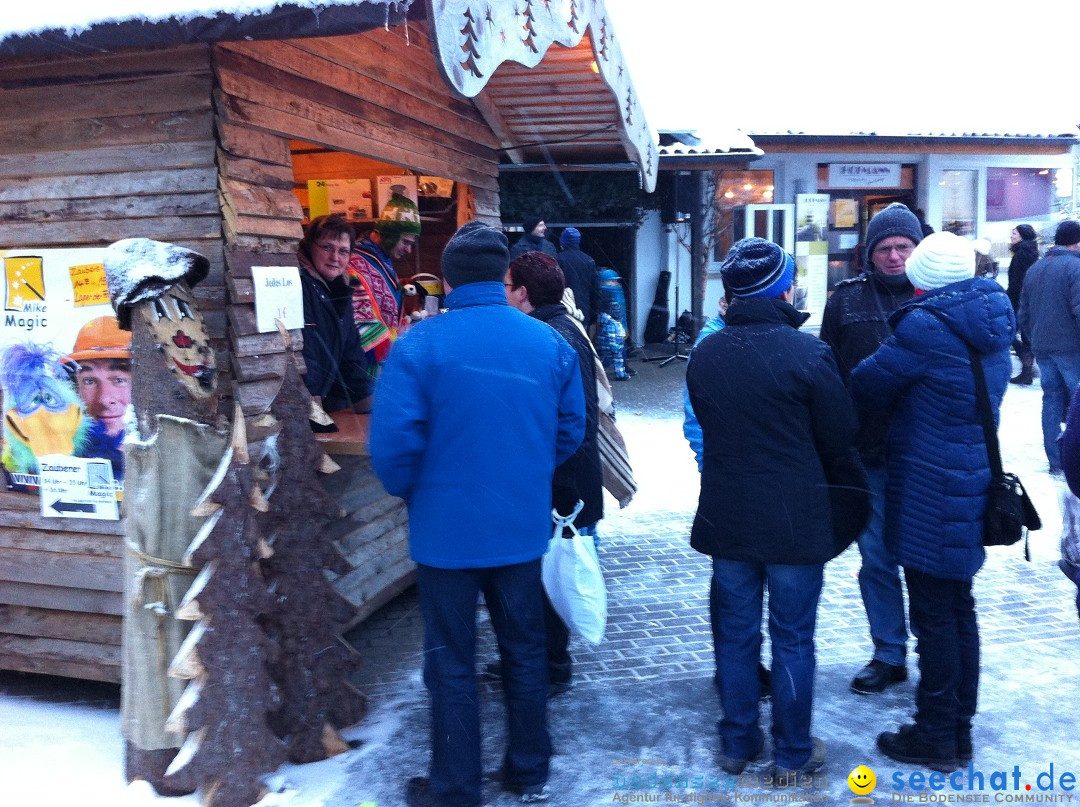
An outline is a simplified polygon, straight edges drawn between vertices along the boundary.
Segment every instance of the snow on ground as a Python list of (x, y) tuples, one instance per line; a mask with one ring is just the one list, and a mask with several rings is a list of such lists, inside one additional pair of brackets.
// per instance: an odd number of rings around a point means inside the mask
[[(195, 807), (197, 798), (159, 799), (145, 783), (124, 784), (116, 687), (0, 672), (0, 787), (4, 804), (39, 807), (100, 807)], [(553, 702), (552, 722), (582, 726), (563, 742), (560, 776), (569, 780), (578, 804), (611, 802), (609, 756), (659, 749), (699, 772), (715, 771), (713, 722), (719, 715), (707, 682), (681, 680), (630, 695), (616, 687), (591, 690), (590, 697)], [(981, 718), (980, 735), (1002, 759), (1023, 759), (1035, 747), (1057, 754), (1059, 766), (1077, 771), (1072, 714), (1078, 668), (1075, 651), (1033, 633), (1017, 637), (1016, 645), (984, 648), (984, 683), (980, 713), (997, 715)], [(426, 705), (418, 671), (395, 692), (381, 696), (367, 721), (346, 735), (358, 748), (334, 759), (303, 766), (286, 765), (269, 781), (276, 791), (263, 800), (267, 807), (351, 806), (364, 803), (364, 791), (383, 795), (378, 807), (394, 804), (404, 779), (423, 770), (426, 741)], [(680, 368), (643, 368), (648, 383), (637, 379), (615, 389), (622, 402), (618, 422), (627, 440), (641, 490), (631, 505), (621, 512), (611, 500), (601, 534), (629, 533), (635, 519), (649, 513), (690, 513), (697, 498), (697, 469), (682, 435), (679, 408)], [(1046, 525), (1032, 537), (1033, 566), (1022, 565), (1019, 575), (1040, 571), (1061, 590), (1061, 580), (1044, 571), (1058, 558), (1060, 482), (1049, 476), (1042, 448), (1039, 415), (1042, 393), (1038, 387), (1010, 387), (1002, 410), (1001, 429), (1005, 468), (1022, 477)], [(815, 730), (849, 740), (831, 741), (830, 750), (845, 759), (865, 758), (872, 740), (852, 734), (868, 729), (852, 725), (851, 701), (845, 690), (851, 669), (821, 658)], [(892, 706), (897, 720), (906, 709), (909, 691), (874, 702), (871, 723), (880, 723), (882, 709)], [(1014, 547), (995, 550), (987, 569), (1014, 563), (1021, 550)], [(498, 723), (497, 704), (485, 701), (485, 728)], [(593, 733), (599, 720), (614, 721), (610, 732)], [(1039, 726), (1026, 723), (1028, 712), (1039, 715)], [(839, 784), (834, 796), (850, 797)]]

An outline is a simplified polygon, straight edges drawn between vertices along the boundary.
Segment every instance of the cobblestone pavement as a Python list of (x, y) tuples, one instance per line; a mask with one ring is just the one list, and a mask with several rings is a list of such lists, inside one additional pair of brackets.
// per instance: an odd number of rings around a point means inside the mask
[[(575, 688), (551, 703), (551, 726), (560, 754), (553, 761), (551, 787), (561, 794), (557, 804), (604, 804), (622, 795), (661, 794), (689, 800), (721, 800), (723, 792), (697, 789), (692, 781), (671, 790), (620, 788), (620, 775), (715, 774), (717, 703), (710, 684), (714, 666), (707, 607), (709, 560), (689, 548), (689, 531), (697, 494), (697, 471), (681, 434), (681, 389), (685, 364), (664, 367), (634, 363), (639, 376), (618, 386), (620, 420), (642, 490), (631, 506), (621, 512), (610, 498), (601, 530), (600, 557), (608, 588), (609, 615), (606, 638), (597, 648), (573, 639)], [(1072, 706), (1080, 686), (1080, 634), (1075, 607), (1075, 587), (1057, 570), (1058, 483), (1046, 473), (1037, 434), (1039, 391), (1038, 387), (1010, 390), (1001, 418), (1006, 466), (1020, 473), (1044, 517), (1046, 528), (1031, 539), (1033, 562), (1024, 562), (1022, 547), (994, 548), (975, 582), (983, 652), (981, 702), (975, 728), (976, 762), (986, 759), (986, 770), (1049, 763), (1080, 773)], [(816, 636), (818, 665), (814, 731), (829, 744), (828, 786), (803, 792), (799, 798), (846, 802), (852, 795), (844, 784), (848, 771), (864, 762), (880, 772), (897, 768), (874, 749), (875, 734), (910, 719), (917, 672), (913, 642), (909, 663), (911, 680), (878, 697), (859, 697), (847, 691), (852, 676), (870, 658), (871, 648), (857, 583), (858, 553), (855, 546), (827, 565)], [(426, 695), (420, 682), (422, 627), (415, 590), (409, 590), (348, 636), (368, 662), (358, 681), (382, 715), (389, 709), (410, 728), (408, 776), (425, 772), (427, 749)], [(502, 742), (501, 691), (495, 682), (481, 683), (487, 753), (496, 767)], [(477, 659), (482, 663), (498, 657), (483, 608)], [(377, 747), (356, 771), (384, 770), (396, 756)], [(611, 760), (627, 756), (659, 760), (658, 764), (613, 772)], [(374, 791), (393, 805), (397, 790), (388, 784)], [(739, 791), (768, 794), (749, 783)], [(1034, 430), (1016, 425), (1034, 419)]]

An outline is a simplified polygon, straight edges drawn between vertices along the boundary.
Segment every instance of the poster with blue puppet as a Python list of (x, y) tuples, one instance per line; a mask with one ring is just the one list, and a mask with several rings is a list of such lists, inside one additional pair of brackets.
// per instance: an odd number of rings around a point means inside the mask
[[(7, 489), (38, 494), (42, 484), (40, 457), (100, 458), (110, 463), (117, 499), (122, 496), (123, 464), (122, 441), (135, 428), (131, 401), (131, 334), (119, 329), (109, 299), (102, 262), (105, 249), (24, 249), (0, 251), (5, 283), (0, 331), (0, 383), (3, 399), (3, 434), (2, 465)], [(101, 463), (91, 463), (89, 469), (100, 472)]]

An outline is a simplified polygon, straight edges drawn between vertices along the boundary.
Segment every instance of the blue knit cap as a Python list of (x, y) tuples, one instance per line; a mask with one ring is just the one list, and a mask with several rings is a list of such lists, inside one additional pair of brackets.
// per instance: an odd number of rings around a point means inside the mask
[(567, 227), (562, 232), (560, 236), (560, 245), (565, 248), (572, 246), (576, 247), (580, 244), (581, 238), (581, 234), (579, 230), (573, 227)]
[(603, 268), (598, 271), (598, 275), (601, 282), (602, 283), (613, 281), (620, 281), (621, 279), (617, 272), (615, 270), (608, 268)]
[(765, 239), (753, 237), (738, 241), (732, 247), (721, 266), (721, 274), (724, 286), (736, 297), (779, 297), (791, 287), (795, 269), (794, 259), (776, 244)]

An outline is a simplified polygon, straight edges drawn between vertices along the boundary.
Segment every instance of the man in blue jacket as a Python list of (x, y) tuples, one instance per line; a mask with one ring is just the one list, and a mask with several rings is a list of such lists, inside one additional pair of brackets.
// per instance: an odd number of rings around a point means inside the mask
[(409, 806), (476, 807), (482, 803), (481, 745), (475, 667), (475, 619), (478, 596), (482, 591), (500, 647), (509, 724), (501, 786), (529, 801), (544, 800), (551, 747), (546, 725), (547, 673), (540, 562), (551, 534), (552, 480), (555, 468), (576, 451), (585, 434), (584, 398), (576, 353), (550, 326), (508, 306), (503, 284), (510, 260), (507, 240), (499, 231), (475, 221), (462, 227), (446, 245), (440, 265), (449, 291), (446, 313), (419, 323), (397, 342), (382, 370), (372, 419), (370, 449), (375, 471), (389, 493), (406, 499), (409, 511), (411, 556), (417, 562), (420, 602), (425, 628), (425, 683), (431, 695), (433, 752), (429, 778), (410, 780), (405, 799)]

